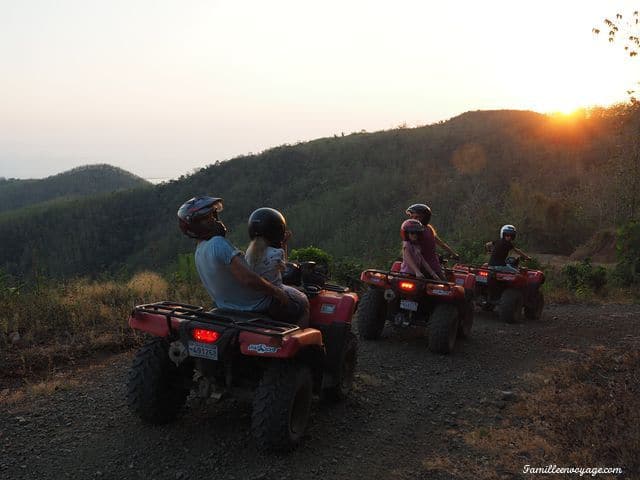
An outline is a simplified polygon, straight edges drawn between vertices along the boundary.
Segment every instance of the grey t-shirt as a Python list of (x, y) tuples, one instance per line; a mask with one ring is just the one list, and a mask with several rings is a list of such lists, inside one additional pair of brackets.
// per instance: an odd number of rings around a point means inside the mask
[(254, 271), (272, 284), (278, 287), (282, 287), (282, 275), (281, 273), (285, 266), (284, 255), (284, 250), (282, 249), (269, 246), (266, 250), (263, 258), (255, 267)]
[(263, 293), (245, 286), (238, 282), (231, 272), (230, 265), (235, 256), (240, 255), (240, 260), (246, 265), (242, 252), (234, 247), (225, 237), (215, 236), (208, 240), (199, 242), (195, 252), (195, 264), (200, 277), (207, 291), (213, 299), (218, 307), (223, 309), (247, 311), (266, 311), (271, 302), (271, 298)]

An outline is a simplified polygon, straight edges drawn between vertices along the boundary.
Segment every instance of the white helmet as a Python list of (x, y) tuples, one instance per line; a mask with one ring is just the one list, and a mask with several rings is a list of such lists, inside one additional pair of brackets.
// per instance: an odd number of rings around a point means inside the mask
[(512, 239), (515, 240), (517, 232), (515, 226), (508, 224), (507, 225), (503, 225), (500, 230), (500, 238), (503, 239), (505, 234), (510, 234), (512, 235)]

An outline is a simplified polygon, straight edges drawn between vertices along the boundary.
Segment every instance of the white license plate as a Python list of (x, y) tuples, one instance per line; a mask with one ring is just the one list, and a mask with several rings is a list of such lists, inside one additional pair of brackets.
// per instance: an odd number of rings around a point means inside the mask
[(481, 283), (487, 283), (487, 277), (479, 275), (477, 275), (476, 278), (476, 282)]
[(413, 311), (417, 311), (418, 307), (418, 303), (417, 302), (403, 299), (401, 299), (400, 304), (400, 308), (406, 310)]
[(200, 343), (199, 342), (189, 341), (188, 344), (188, 352), (190, 356), (204, 358), (214, 360), (218, 360), (218, 352), (217, 345), (212, 345)]

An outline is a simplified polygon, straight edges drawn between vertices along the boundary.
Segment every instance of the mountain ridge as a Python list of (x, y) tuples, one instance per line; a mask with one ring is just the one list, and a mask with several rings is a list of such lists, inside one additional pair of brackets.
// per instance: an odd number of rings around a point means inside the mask
[(120, 168), (106, 164), (92, 164), (78, 167), (40, 179), (28, 179), (0, 178), (0, 212), (12, 210), (50, 201), (92, 195), (147, 185), (149, 182), (131, 173)]
[[(177, 230), (175, 215), (180, 204), (199, 193), (224, 197), (223, 221), (230, 227), (230, 239), (241, 247), (247, 244), (246, 219), (255, 208), (268, 205), (284, 212), (294, 233), (292, 247), (315, 245), (328, 251), (337, 258), (356, 258), (376, 263), (397, 254), (399, 247), (398, 229), (408, 204), (426, 201), (433, 209), (433, 222), (443, 238), (462, 251), (476, 251), (483, 242), (496, 236), (500, 225), (510, 223), (518, 224), (520, 245), (551, 253), (570, 253), (597, 229), (619, 224), (626, 218), (625, 204), (618, 198), (625, 187), (621, 173), (626, 166), (617, 149), (620, 142), (619, 125), (605, 112), (593, 112), (565, 125), (539, 113), (523, 111), (469, 112), (433, 125), (330, 137), (271, 148), (259, 154), (246, 155), (209, 165), (190, 175), (150, 187), (103, 195), (98, 198), (73, 200), (73, 207), (60, 205), (35, 213), (27, 220), (15, 218), (0, 218), (0, 238), (12, 238), (0, 255), (0, 267), (15, 275), (33, 271), (33, 265), (50, 276), (91, 275), (144, 268), (168, 269), (181, 253), (193, 251), (193, 244)], [(594, 192), (598, 192), (598, 204), (589, 209), (585, 205), (593, 204)], [(69, 239), (68, 224), (74, 226), (75, 238)]]

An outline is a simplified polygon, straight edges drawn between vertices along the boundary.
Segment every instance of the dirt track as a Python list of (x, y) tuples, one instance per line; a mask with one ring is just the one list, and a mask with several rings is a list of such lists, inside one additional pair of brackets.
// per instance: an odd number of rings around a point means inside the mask
[[(454, 355), (439, 356), (429, 352), (419, 330), (408, 331), (376, 342), (361, 342), (356, 390), (351, 399), (341, 405), (314, 404), (307, 436), (303, 445), (290, 455), (258, 454), (249, 436), (250, 403), (229, 400), (203, 407), (191, 402), (177, 422), (163, 427), (145, 427), (128, 412), (124, 400), (124, 382), (132, 354), (116, 355), (101, 364), (74, 374), (79, 384), (10, 408), (0, 405), (0, 475), (1, 479), (120, 478), (169, 479), (381, 479), (396, 478), (419, 479), (461, 479), (470, 477), (425, 469), (424, 460), (467, 448), (451, 431), (470, 425), (490, 424), (500, 420), (505, 403), (499, 391), (518, 390), (522, 375), (559, 360), (572, 358), (594, 345), (612, 346), (639, 336), (640, 306), (548, 306), (542, 321), (504, 326), (491, 314), (477, 314), (472, 338), (459, 344)], [(520, 472), (496, 472), (496, 478), (524, 478)]]

